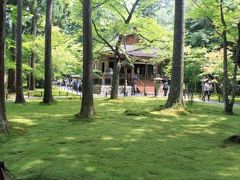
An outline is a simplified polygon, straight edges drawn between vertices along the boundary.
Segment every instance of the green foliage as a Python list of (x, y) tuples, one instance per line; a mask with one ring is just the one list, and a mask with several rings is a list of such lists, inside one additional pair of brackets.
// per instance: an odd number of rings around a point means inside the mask
[[(69, 74), (80, 74), (82, 68), (81, 57), (81, 45), (75, 42), (75, 38), (62, 32), (61, 31), (58, 27), (53, 27), (52, 34), (52, 50), (53, 68), (54, 78), (60, 78), (64, 75)], [(42, 36), (38, 36), (32, 43), (33, 50), (36, 52), (38, 61), (36, 69), (36, 74), (38, 78), (42, 79), (44, 71), (43, 72), (44, 67), (43, 62), (44, 64), (44, 37)]]
[(201, 76), (214, 78), (214, 81), (221, 83), (223, 76), (223, 52), (222, 48), (223, 44), (223, 35), (222, 35), (224, 28), (226, 28), (228, 44), (228, 74), (230, 81), (233, 75), (234, 59), (234, 50), (237, 44), (237, 37), (238, 39), (237, 30), (237, 25), (240, 21), (240, 13), (239, 15), (240, 2), (235, 0), (227, 0), (223, 1), (223, 13), (225, 21), (226, 26), (224, 27), (221, 19), (220, 6), (220, 2), (213, 0), (198, 0), (196, 1), (191, 1), (190, 3), (194, 8), (191, 9), (188, 14), (187, 27), (187, 36), (186, 40), (187, 44), (193, 47), (203, 47), (208, 48), (205, 56), (206, 60), (201, 66)]
[(210, 20), (206, 17), (200, 17), (196, 19), (191, 19), (191, 18), (186, 20), (186, 27), (187, 31), (186, 36), (186, 45), (190, 45), (192, 47), (206, 47), (210, 49), (218, 48), (221, 43), (219, 38), (220, 37), (216, 36), (216, 30), (214, 26)]
[(199, 48), (191, 49), (190, 47), (186, 49), (184, 63), (185, 64), (184, 71), (184, 82), (187, 86), (188, 88), (192, 89), (196, 86), (195, 85), (199, 83), (202, 76), (199, 75), (203, 72), (203, 69), (202, 69), (206, 64), (207, 60), (206, 53), (207, 55), (207, 50), (204, 48)]
[[(195, 1), (198, 6), (194, 6), (196, 7), (189, 13), (189, 17), (196, 19), (201, 18), (206, 18), (212, 22), (216, 31), (218, 35), (222, 33), (224, 27), (222, 26), (219, 3), (217, 1), (213, 0), (204, 0), (206, 1), (198, 0), (200, 1)], [(236, 30), (237, 24), (240, 20), (239, 7), (240, 9), (240, 2), (237, 0), (225, 0), (227, 1), (223, 1), (223, 9), (226, 23), (226, 27), (228, 32), (228, 37), (229, 41), (236, 42)]]

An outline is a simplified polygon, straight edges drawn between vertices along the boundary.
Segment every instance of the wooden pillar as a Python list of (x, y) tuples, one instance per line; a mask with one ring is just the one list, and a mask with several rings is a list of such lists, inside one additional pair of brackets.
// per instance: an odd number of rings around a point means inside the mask
[(105, 64), (105, 73), (109, 68), (109, 61), (106, 61)]
[(154, 67), (154, 77), (156, 77), (158, 73), (158, 64), (155, 64)]
[(128, 68), (124, 67), (124, 79), (127, 80), (127, 69)]
[(127, 69), (128, 68), (124, 67), (124, 96), (127, 96), (127, 92), (126, 94), (127, 90)]
[(145, 64), (145, 76), (147, 79), (148, 75), (148, 64)]
[(134, 75), (134, 68), (132, 68), (131, 71), (131, 81), (133, 79)]
[(103, 76), (101, 85), (105, 85), (105, 76)]

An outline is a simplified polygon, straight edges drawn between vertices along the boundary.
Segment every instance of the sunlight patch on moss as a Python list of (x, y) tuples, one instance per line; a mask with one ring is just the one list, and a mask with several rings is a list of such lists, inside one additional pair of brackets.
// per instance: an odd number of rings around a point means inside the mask
[(19, 123), (30, 126), (36, 125), (39, 124), (30, 119), (22, 118), (13, 118), (15, 119), (11, 119), (11, 122)]
[(96, 171), (96, 168), (92, 166), (89, 166), (85, 168), (85, 171), (88, 172), (92, 172)]
[(240, 170), (239, 166), (235, 165), (237, 166), (232, 167), (228, 167), (223, 170), (219, 172), (218, 171), (218, 175), (222, 176), (226, 178), (231, 178), (229, 177), (235, 176), (237, 178), (238, 177), (239, 179), (240, 175)]
[(183, 125), (184, 127), (191, 128), (199, 128), (197, 127), (201, 128), (205, 128), (211, 126), (208, 124), (186, 124), (188, 125)]
[(178, 134), (174, 134), (176, 135), (171, 134), (173, 135), (166, 135), (166, 137), (171, 138), (177, 138), (182, 136), (184, 135)]
[(66, 137), (63, 139), (68, 140), (76, 140), (76, 137)]
[(131, 134), (141, 135), (145, 133), (147, 130), (145, 129), (139, 128), (137, 129), (133, 129), (131, 132)]
[(28, 163), (27, 163), (21, 167), (21, 170), (25, 171), (26, 170), (30, 169), (37, 165), (40, 165), (45, 163), (46, 162), (40, 159), (38, 159), (33, 161), (32, 161)]
[(124, 142), (135, 142), (139, 140), (136, 138), (127, 138), (122, 141)]
[(56, 156), (59, 158), (70, 159), (74, 159), (75, 157), (71, 155), (63, 153), (59, 154)]
[(106, 148), (105, 151), (121, 151), (123, 149), (119, 147), (112, 147), (110, 148)]
[(109, 102), (114, 103), (120, 104), (125, 102), (125, 100), (121, 98), (117, 99), (113, 99), (115, 100), (110, 99)]
[(100, 107), (104, 106), (103, 107), (109, 106), (110, 103), (101, 103), (97, 105)]
[(115, 139), (113, 137), (109, 136), (104, 136), (100, 139), (102, 140), (109, 141)]

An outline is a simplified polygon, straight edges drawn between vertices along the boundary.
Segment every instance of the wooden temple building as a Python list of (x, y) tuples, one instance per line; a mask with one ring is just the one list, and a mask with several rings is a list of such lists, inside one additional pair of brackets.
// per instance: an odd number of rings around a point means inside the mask
[[(134, 59), (134, 68), (129, 69), (126, 67), (122, 67), (120, 72), (119, 83), (121, 85), (125, 84), (124, 83), (126, 79), (129, 86), (134, 78), (138, 78), (137, 84), (139, 92), (143, 93), (144, 87), (145, 85), (145, 92), (148, 94), (154, 94), (154, 84), (153, 79), (158, 74), (163, 75), (163, 68), (160, 63), (156, 64), (151, 60), (159, 58), (159, 53), (157, 49), (151, 48), (143, 48), (138, 45), (140, 38), (134, 35), (130, 35), (125, 38), (125, 42), (123, 43), (122, 47), (129, 56)], [(103, 73), (103, 78), (101, 82), (102, 85), (110, 85), (111, 81), (111, 77), (114, 66), (114, 55), (112, 51), (108, 50), (103, 53), (99, 58), (97, 63), (95, 64), (95, 68), (99, 70)]]

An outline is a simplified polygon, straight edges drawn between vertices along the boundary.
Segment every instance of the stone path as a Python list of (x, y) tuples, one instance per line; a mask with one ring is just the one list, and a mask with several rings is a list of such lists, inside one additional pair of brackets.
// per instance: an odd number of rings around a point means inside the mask
[[(70, 92), (68, 93), (73, 93), (81, 97), (82, 95), (82, 93), (78, 91), (73, 90), (71, 87), (59, 86), (54, 86), (56, 87), (63, 91)], [(193, 101), (196, 102), (201, 103), (212, 104), (224, 106), (224, 103), (222, 102), (214, 101), (210, 100), (212, 101), (205, 101), (205, 102), (198, 98), (194, 98)], [(29, 99), (42, 99), (42, 97), (31, 97), (31, 96), (29, 97), (25, 96), (26, 100)], [(14, 102), (15, 98), (16, 97), (8, 97), (10, 98), (6, 101)], [(106, 97), (106, 95), (102, 95), (94, 94), (94, 97)], [(137, 94), (135, 95), (128, 95), (131, 96), (145, 96), (142, 94)], [(240, 103), (235, 103), (234, 106), (240, 107)], [(162, 97), (163, 99), (167, 99), (167, 98), (162, 96), (158, 96), (158, 97)], [(58, 98), (65, 97), (67, 96), (57, 96)], [(123, 97), (123, 94), (119, 94), (119, 97)], [(109, 93), (107, 97), (111, 96), (109, 95)], [(187, 101), (187, 98), (184, 100)]]
[[(210, 100), (212, 101), (205, 101), (205, 102), (200, 99), (196, 98), (192, 101), (197, 102), (198, 102), (210, 104), (222, 105), (223, 107), (224, 103), (222, 102), (214, 101)], [(239, 103), (235, 103), (234, 106), (239, 106), (240, 108), (240, 104)]]

